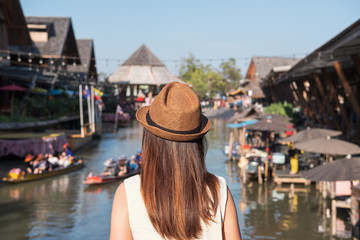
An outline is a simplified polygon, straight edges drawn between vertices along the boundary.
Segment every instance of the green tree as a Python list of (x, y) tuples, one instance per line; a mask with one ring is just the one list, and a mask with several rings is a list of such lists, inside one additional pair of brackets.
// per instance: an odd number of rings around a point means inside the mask
[(204, 99), (206, 96), (210, 97), (214, 97), (217, 93), (224, 94), (227, 86), (227, 83), (223, 80), (223, 76), (209, 65), (204, 65), (200, 60), (195, 58), (191, 53), (190, 56), (182, 61), (179, 74), (180, 78), (184, 81), (192, 85), (193, 89), (200, 99)]
[(236, 65), (236, 61), (234, 58), (230, 58), (229, 60), (220, 64), (220, 72), (226, 84), (225, 92), (229, 92), (232, 89), (237, 89), (239, 86), (239, 82), (242, 77), (240, 68), (237, 68)]

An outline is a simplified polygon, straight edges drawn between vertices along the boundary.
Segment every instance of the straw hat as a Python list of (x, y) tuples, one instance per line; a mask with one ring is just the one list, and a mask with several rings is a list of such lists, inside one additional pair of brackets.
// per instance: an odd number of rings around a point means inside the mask
[(181, 83), (173, 82), (166, 85), (160, 92), (151, 105), (140, 108), (136, 113), (137, 120), (148, 130), (155, 135), (162, 138), (173, 141), (192, 141), (201, 137), (209, 131), (211, 127), (211, 123), (205, 116), (201, 114), (201, 109), (199, 100), (196, 94), (188, 87)]

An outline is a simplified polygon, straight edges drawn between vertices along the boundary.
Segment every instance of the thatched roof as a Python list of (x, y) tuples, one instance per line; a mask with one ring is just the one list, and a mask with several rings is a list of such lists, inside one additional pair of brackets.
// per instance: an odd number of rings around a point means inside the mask
[(140, 48), (131, 55), (122, 65), (123, 66), (140, 65), (161, 66), (165, 66), (151, 51), (151, 50), (147, 48), (147, 46), (143, 44)]
[[(241, 87), (247, 90), (248, 91), (248, 95), (253, 98), (265, 98), (265, 96), (258, 82), (251, 81), (247, 81), (242, 84), (241, 83)], [(249, 91), (251, 91), (251, 94), (249, 94)]]
[(155, 85), (160, 86), (175, 81), (184, 83), (182, 80), (171, 74), (163, 63), (144, 45), (143, 45), (135, 52), (120, 66), (118, 70), (109, 77), (109, 82), (122, 84), (139, 85)]

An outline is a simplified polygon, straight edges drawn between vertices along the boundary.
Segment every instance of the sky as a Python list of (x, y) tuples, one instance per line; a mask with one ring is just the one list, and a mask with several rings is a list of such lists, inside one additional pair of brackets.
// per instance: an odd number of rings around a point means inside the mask
[(144, 43), (168, 68), (173, 74), (178, 75), (181, 61), (192, 54), (204, 64), (210, 64), (215, 68), (219, 68), (220, 63), (231, 57), (235, 58), (241, 73), (245, 75), (252, 56), (304, 57), (328, 41), (360, 18), (360, 0), (354, 0), (216, 0), (183, 0), (179, 1), (161, 0), (102, 0), (20, 0), (25, 16), (46, 16), (71, 17), (76, 38), (90, 38), (94, 40), (98, 73), (103, 72), (108, 75), (116, 71), (120, 64), (125, 60)]

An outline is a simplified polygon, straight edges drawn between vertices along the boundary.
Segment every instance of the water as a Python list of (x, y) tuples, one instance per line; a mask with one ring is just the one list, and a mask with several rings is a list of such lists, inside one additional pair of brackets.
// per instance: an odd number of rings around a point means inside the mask
[[(86, 161), (86, 168), (72, 173), (43, 180), (15, 185), (0, 184), (0, 239), (97, 239), (108, 239), (110, 228), (110, 219), (113, 195), (119, 183), (113, 183), (98, 187), (87, 187), (81, 183), (90, 172), (99, 173), (104, 167), (103, 162), (110, 157), (117, 157), (124, 153), (128, 158), (141, 147), (142, 129), (136, 122), (133, 127), (121, 130), (115, 135), (110, 133), (104, 135), (102, 139), (93, 143), (85, 149), (79, 151), (75, 154), (83, 157)], [(243, 239), (331, 239), (329, 232), (330, 220), (325, 213), (330, 204), (320, 198), (313, 186), (305, 191), (296, 192), (293, 198), (289, 198), (289, 194), (283, 189), (278, 189), (272, 182), (260, 186), (253, 181), (242, 187), (238, 166), (234, 163), (226, 163), (223, 150), (229, 134), (225, 121), (220, 119), (214, 119), (212, 131), (207, 135), (209, 144), (206, 163), (209, 171), (225, 178), (232, 193), (236, 204)], [(349, 217), (341, 212), (337, 214), (339, 225)], [(347, 222), (344, 228), (349, 229)]]

